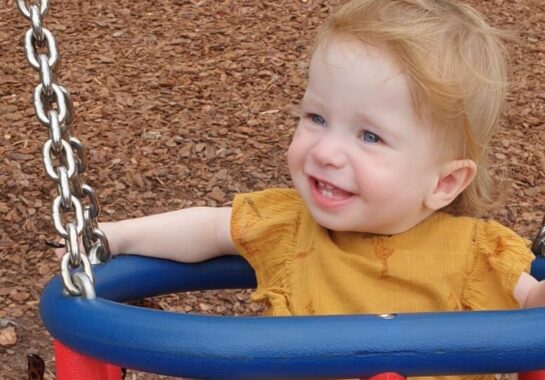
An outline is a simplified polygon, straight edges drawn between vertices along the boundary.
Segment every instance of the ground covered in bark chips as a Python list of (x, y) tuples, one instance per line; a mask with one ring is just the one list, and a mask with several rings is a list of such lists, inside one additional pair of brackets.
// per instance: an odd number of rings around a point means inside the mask
[[(88, 182), (97, 190), (103, 210), (101, 220), (116, 220), (197, 205), (228, 205), (235, 193), (290, 185), (284, 154), (296, 123), (295, 108), (304, 88), (309, 46), (315, 29), (339, 1), (299, 0), (249, 1), (221, 0), (79, 1), (52, 1), (44, 24), (56, 36), (62, 58), (58, 81), (72, 93), (76, 111), (75, 134), (88, 146)], [(30, 23), (17, 13), (15, 0), (7, 0), (0, 12), (0, 379), (26, 378), (26, 353), (35, 353), (45, 358), (47, 379), (55, 378), (50, 338), (38, 316), (38, 298), (43, 285), (60, 269), (45, 241), (55, 238), (50, 220), (50, 204), (57, 191), (42, 169), (41, 149), (48, 132), (37, 121), (30, 98), (39, 77), (25, 61), (21, 40)], [(503, 129), (494, 142), (493, 160), (498, 170), (507, 169), (511, 176), (511, 194), (505, 206), (490, 215), (528, 238), (536, 233), (545, 212), (545, 130), (545, 3), (541, 0), (470, 0), (494, 25), (519, 31), (520, 41), (509, 44), (513, 65), (512, 90), (502, 123)], [(197, 292), (160, 298), (157, 302), (168, 310), (229, 315), (258, 314), (261, 308), (248, 302), (248, 291)], [(152, 379), (161, 377), (129, 371), (127, 379)]]

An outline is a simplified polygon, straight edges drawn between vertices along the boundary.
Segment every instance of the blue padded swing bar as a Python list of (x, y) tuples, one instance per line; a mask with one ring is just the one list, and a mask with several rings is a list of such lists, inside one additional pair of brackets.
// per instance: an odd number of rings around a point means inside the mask
[[(97, 299), (89, 300), (63, 295), (61, 279), (57, 277), (46, 286), (41, 299), (40, 312), (45, 326), (55, 338), (77, 352), (124, 367), (161, 374), (197, 378), (248, 378), (253, 379), (310, 377), (316, 378), (365, 377), (388, 371), (397, 372), (406, 376), (474, 373), (515, 372), (545, 368), (545, 308), (515, 311), (401, 314), (390, 320), (373, 315), (320, 316), (314, 317), (229, 317), (183, 314), (138, 308), (114, 302), (173, 292), (202, 289), (243, 288), (255, 286), (255, 277), (249, 265), (239, 257), (224, 257), (198, 264), (184, 264), (133, 256), (119, 256), (106, 265), (96, 266)], [(545, 272), (545, 260), (537, 259), (533, 268), (533, 274), (543, 279)]]

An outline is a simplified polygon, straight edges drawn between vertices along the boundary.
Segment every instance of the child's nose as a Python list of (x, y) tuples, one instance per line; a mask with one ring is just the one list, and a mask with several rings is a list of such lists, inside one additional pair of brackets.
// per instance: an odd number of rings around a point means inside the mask
[(340, 167), (344, 165), (346, 161), (346, 153), (341, 140), (332, 136), (325, 136), (321, 139), (315, 144), (310, 153), (314, 161), (321, 166), (327, 166)]

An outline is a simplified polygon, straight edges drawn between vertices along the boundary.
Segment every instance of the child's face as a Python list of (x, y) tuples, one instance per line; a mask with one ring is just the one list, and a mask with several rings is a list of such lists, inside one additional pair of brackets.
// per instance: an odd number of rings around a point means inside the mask
[(406, 76), (399, 71), (391, 58), (383, 51), (350, 38), (332, 37), (316, 50), (311, 60), (308, 85), (301, 106), (302, 116), (288, 152), (288, 162), (294, 185), (306, 203), (312, 215), (322, 227), (338, 231), (356, 231), (383, 234), (399, 233), (412, 227), (434, 212), (424, 206), (424, 199), (435, 188), (440, 162), (439, 156), (434, 150), (435, 143), (430, 128), (422, 124), (415, 115)]

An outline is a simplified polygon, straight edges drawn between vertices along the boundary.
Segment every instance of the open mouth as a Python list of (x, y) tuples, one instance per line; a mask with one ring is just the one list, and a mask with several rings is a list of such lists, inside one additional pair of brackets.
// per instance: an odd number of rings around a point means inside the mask
[(314, 197), (320, 204), (327, 206), (333, 206), (342, 204), (350, 200), (355, 194), (346, 191), (335, 186), (331, 184), (317, 179), (313, 177), (309, 177), (310, 182), (311, 186), (311, 190)]

